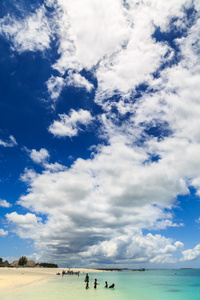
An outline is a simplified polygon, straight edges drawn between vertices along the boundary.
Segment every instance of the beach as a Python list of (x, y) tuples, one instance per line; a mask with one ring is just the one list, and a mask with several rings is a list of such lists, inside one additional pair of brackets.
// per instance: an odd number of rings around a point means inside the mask
[[(63, 270), (67, 271), (69, 269), (67, 268), (19, 268), (9, 268), (3, 267), (5, 268), (0, 268), (0, 295), (9, 292), (33, 285), (47, 281), (56, 276), (59, 276), (55, 274), (59, 272), (61, 275)], [(78, 272), (82, 273), (101, 272), (103, 271), (98, 270), (79, 268), (71, 268), (70, 271)], [(78, 275), (74, 275), (72, 276), (76, 276)]]
[[(63, 269), (67, 271), (65, 268), (57, 268), (53, 269), (47, 268), (0, 268), (0, 300), (57, 300), (75, 299), (90, 300), (122, 300), (126, 299), (143, 300), (199, 300), (200, 290), (199, 277), (200, 279), (200, 269), (166, 270), (148, 270), (144, 272), (137, 271), (133, 272), (131, 270), (119, 272), (104, 272), (92, 269), (70, 269), (75, 272), (80, 271), (80, 276), (74, 275), (69, 275), (59, 276), (55, 274), (58, 272), (62, 273)], [(89, 274), (89, 289), (86, 289), (85, 276), (84, 272)], [(105, 288), (105, 281), (107, 281), (109, 286), (115, 283), (115, 289)], [(97, 279), (98, 284), (96, 290), (94, 287), (94, 280)]]

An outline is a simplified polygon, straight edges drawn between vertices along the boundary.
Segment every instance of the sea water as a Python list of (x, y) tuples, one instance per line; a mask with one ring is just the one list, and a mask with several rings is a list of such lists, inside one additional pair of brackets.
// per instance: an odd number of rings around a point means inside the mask
[[(80, 274), (80, 276), (74, 275), (55, 276), (55, 277), (44, 283), (38, 283), (15, 291), (11, 293), (5, 293), (0, 296), (0, 300), (48, 300), (80, 299), (83, 300), (122, 300), (126, 299), (143, 300), (200, 300), (200, 269), (185, 269), (183, 270), (147, 270), (142, 272), (136, 271), (103, 272), (101, 273), (89, 273), (90, 278), (89, 289), (84, 288), (86, 285), (84, 281), (85, 274)], [(110, 285), (115, 282), (115, 288), (113, 289), (104, 288), (105, 284), (105, 280)], [(99, 284), (95, 290), (94, 288), (94, 282), (95, 278)]]

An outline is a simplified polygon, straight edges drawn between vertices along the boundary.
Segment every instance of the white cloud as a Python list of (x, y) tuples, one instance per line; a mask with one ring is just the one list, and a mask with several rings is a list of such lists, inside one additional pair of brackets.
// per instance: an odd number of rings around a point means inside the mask
[(156, 26), (161, 28), (161, 31), (168, 31), (172, 28), (170, 28), (170, 22), (175, 16), (183, 22), (184, 13), (185, 15), (184, 9), (189, 9), (193, 5), (192, 1), (185, 0), (181, 0), (177, 2), (170, 0), (166, 2), (161, 2), (156, 0), (152, 0), (150, 3), (148, 0), (143, 1), (141, 0), (137, 3), (134, 3), (130, 0), (128, 2), (132, 7), (133, 8), (137, 8), (138, 6), (138, 10), (142, 9), (148, 14), (147, 18), (151, 19)]
[(41, 218), (37, 217), (35, 216), (37, 215), (30, 213), (25, 214), (27, 215), (21, 215), (16, 212), (13, 212), (9, 214), (6, 214), (7, 221), (19, 226), (25, 229), (28, 229), (35, 228), (35, 230), (38, 224), (41, 220)]
[[(91, 250), (92, 245), (98, 249), (101, 241), (113, 245), (113, 237), (126, 239), (130, 237), (128, 245), (120, 242), (122, 248), (129, 245), (129, 251), (135, 251), (137, 259), (132, 255), (132, 262), (142, 260), (150, 261), (162, 254), (162, 261), (173, 261), (172, 255), (173, 251), (179, 251), (178, 244), (173, 244), (171, 240), (165, 243), (173, 246), (169, 248), (163, 246), (164, 252), (156, 249), (149, 257), (145, 251), (143, 259), (140, 255), (139, 248), (135, 248), (133, 240), (140, 230), (166, 228), (170, 226), (178, 226), (172, 222), (172, 213), (162, 211), (166, 207), (171, 208), (176, 196), (180, 193), (184, 194), (187, 190), (175, 173), (172, 177), (167, 175), (167, 168), (155, 163), (149, 164), (144, 164), (147, 158), (146, 152), (125, 145), (120, 138), (121, 142), (102, 147), (100, 152), (93, 159), (85, 161), (81, 159), (77, 160), (70, 169), (59, 171), (53, 173), (48, 170), (34, 177), (28, 182), (30, 191), (19, 199), (18, 203), (27, 209), (47, 215), (47, 221), (42, 226), (42, 232), (32, 228), (25, 235), (34, 238), (37, 251), (43, 251), (50, 256), (54, 252), (54, 258), (70, 259), (71, 251), (81, 257), (83, 253)], [(111, 247), (107, 255), (111, 264), (115, 258), (114, 254), (115, 245)], [(153, 240), (152, 247), (158, 248), (156, 242), (160, 239)], [(23, 237), (24, 233), (20, 230), (20, 236)], [(127, 257), (122, 257), (121, 261), (125, 261)], [(104, 258), (103, 253), (99, 260)]]
[(57, 0), (45, 0), (45, 4), (50, 7), (53, 7), (55, 5), (56, 1)]
[(183, 256), (184, 257), (180, 260), (183, 261), (191, 261), (196, 260), (200, 258), (200, 244), (198, 244), (195, 248), (186, 250), (182, 252)]
[(67, 167), (60, 164), (56, 162), (57, 163), (50, 163), (52, 164), (44, 163), (45, 170), (46, 169), (50, 171), (53, 172), (63, 171), (67, 169)]
[(13, 45), (13, 49), (21, 53), (28, 50), (31, 51), (43, 51), (48, 48), (49, 48), (51, 39), (51, 31), (48, 20), (46, 16), (44, 6), (41, 6), (36, 12), (29, 15), (24, 19), (15, 19), (12, 15), (12, 18), (9, 14), (0, 20), (0, 33), (4, 35), (7, 39), (11, 40)]
[(138, 1), (136, 4), (129, 0), (125, 9), (121, 1), (110, 1), (109, 4), (105, 1), (96, 1), (94, 6), (93, 1), (89, 0), (84, 4), (79, 1), (70, 1), (66, 2), (58, 0), (59, 8), (58, 35), (60, 39), (60, 45), (59, 50), (61, 57), (54, 66), (63, 75), (67, 69), (72, 69), (80, 72), (84, 68), (91, 69), (99, 63), (95, 71), (98, 82), (98, 89), (96, 99), (100, 104), (105, 96), (110, 97), (117, 91), (128, 95), (139, 83), (148, 82), (151, 78), (151, 74), (158, 69), (165, 59), (170, 60), (173, 56), (173, 50), (165, 43), (157, 43), (152, 37), (156, 26), (165, 31), (169, 30), (169, 24), (173, 17), (175, 17), (181, 20), (184, 16), (184, 11), (183, 7), (188, 8), (192, 5), (191, 1), (186, 0), (180, 1), (174, 5), (172, 1), (165, 3), (157, 1)]
[(43, 148), (42, 148), (38, 151), (34, 149), (33, 148), (30, 152), (30, 157), (34, 162), (39, 164), (42, 163), (46, 162), (46, 161), (50, 156), (47, 150)]
[[(186, 36), (176, 40), (177, 44), (181, 49), (181, 54), (183, 55), (184, 59), (181, 63), (186, 69), (190, 69), (192, 68), (197, 71), (199, 70), (199, 66), (197, 65), (199, 60), (199, 51), (200, 41), (199, 37), (200, 31), (200, 19), (198, 18), (197, 18), (193, 25), (188, 31), (188, 33)], [(189, 80), (188, 84), (193, 84)]]
[(3, 230), (5, 229), (0, 229), (0, 237), (4, 237), (8, 235), (8, 231)]
[(0, 139), (0, 146), (7, 147), (13, 147), (17, 145), (16, 139), (11, 135), (10, 134), (9, 139), (11, 141), (4, 141)]
[(200, 177), (199, 176), (195, 178), (189, 183), (196, 189), (196, 196), (197, 194), (200, 198)]
[(19, 21), (8, 15), (1, 20), (0, 32), (13, 42), (14, 49), (20, 52), (27, 51), (34, 51), (38, 50), (43, 51), (50, 47), (50, 41), (56, 37), (58, 40), (58, 53), (60, 56), (56, 62), (51, 66), (63, 76), (69, 70), (69, 76), (65, 79), (61, 77), (51, 76), (47, 82), (47, 86), (52, 99), (56, 100), (65, 85), (73, 85), (76, 87), (84, 87), (90, 92), (94, 86), (78, 73), (84, 69), (91, 70), (96, 77), (98, 82), (98, 89), (96, 97), (96, 101), (100, 104), (105, 96), (109, 97), (117, 92), (124, 95), (129, 96), (136, 86), (144, 82), (148, 83), (151, 79), (152, 73), (156, 71), (164, 61), (170, 61), (173, 56), (173, 50), (164, 42), (157, 42), (152, 37), (156, 27), (165, 32), (170, 31), (170, 23), (173, 18), (177, 18), (177, 27), (181, 28), (185, 22), (185, 15), (184, 8), (188, 8), (192, 5), (192, 1), (186, 0), (182, 0), (174, 4), (173, 0), (166, 3), (157, 0), (151, 1), (139, 1), (135, 3), (131, 1), (127, 1), (125, 6), (121, 0), (111, 0), (108, 5), (107, 0), (86, 0), (83, 4), (80, 0), (66, 1), (60, 0), (56, 1), (45, 1), (47, 5), (55, 9), (55, 13), (49, 17), (44, 4), (32, 14)]
[(64, 114), (60, 114), (59, 117), (60, 117), (60, 121), (54, 121), (52, 125), (49, 128), (49, 133), (50, 131), (53, 135), (63, 137), (68, 136), (70, 137), (78, 135), (78, 132), (81, 130), (80, 125), (84, 125), (85, 126), (89, 124), (93, 119), (90, 112), (86, 110), (81, 109), (77, 111), (76, 111), (72, 109), (69, 114), (69, 115)]
[(75, 73), (69, 72), (69, 74), (67, 78), (66, 79), (67, 85), (76, 87), (80, 88), (84, 88), (89, 92), (94, 88), (93, 84), (92, 84), (87, 80), (86, 79), (86, 78), (77, 73)]
[(5, 200), (1, 199), (0, 200), (0, 207), (3, 207), (8, 208), (12, 206), (10, 203)]
[(33, 169), (29, 169), (25, 168), (24, 173), (20, 176), (20, 180), (26, 183), (30, 183), (29, 184), (35, 180), (37, 176), (37, 174)]
[(65, 82), (63, 78), (61, 77), (59, 77), (51, 76), (46, 83), (47, 85), (48, 91), (52, 99), (54, 100), (58, 98), (61, 92), (63, 87), (65, 86)]
[(84, 259), (90, 257), (95, 257), (96, 260), (99, 259), (101, 263), (102, 259), (105, 262), (107, 258), (109, 260), (111, 257), (116, 260), (120, 258), (126, 261), (130, 260), (135, 263), (147, 263), (149, 262), (158, 264), (163, 263), (173, 263), (176, 261), (172, 257), (173, 253), (182, 249), (183, 245), (180, 241), (173, 244), (173, 241), (164, 237), (160, 235), (156, 235), (148, 234), (145, 237), (141, 234), (130, 236), (122, 236), (114, 238), (109, 241), (105, 241), (98, 244), (89, 248), (87, 252), (79, 253)]
[(111, 55), (122, 46), (127, 39), (128, 35), (128, 25), (123, 7), (121, 1), (111, 0), (108, 5), (107, 1), (103, 0), (98, 0), (94, 2), (91, 0), (87, 0), (83, 3), (77, 0), (68, 2), (60, 0), (58, 2), (59, 7), (58, 24), (58, 34), (60, 41), (59, 51), (61, 55), (60, 58), (54, 66), (59, 72), (63, 73), (68, 69), (72, 69), (79, 70), (83, 68), (90, 69), (100, 61), (105, 55)]
[(51, 99), (55, 100), (59, 97), (62, 90), (64, 86), (73, 86), (79, 88), (84, 88), (89, 92), (94, 88), (93, 84), (90, 83), (86, 78), (82, 76), (78, 73), (74, 73), (71, 71), (69, 71), (69, 73), (67, 77), (65, 79), (62, 77), (56, 76), (58, 77), (52, 76), (50, 77), (46, 83), (47, 85), (48, 91), (50, 95)]
[[(145, 262), (158, 263), (175, 262), (174, 253), (182, 250), (183, 243), (155, 234), (142, 235), (142, 229), (155, 230), (184, 225), (173, 222), (172, 209), (178, 195), (189, 195), (189, 185), (194, 186), (200, 196), (199, 170), (200, 166), (200, 110), (199, 42), (200, 22), (196, 20), (185, 33), (183, 37), (174, 41), (180, 50), (178, 59), (175, 55), (175, 51), (167, 41), (157, 42), (153, 35), (157, 27), (165, 35), (170, 32), (173, 18), (177, 20), (175, 25), (178, 32), (189, 27), (184, 7), (189, 8), (193, 2), (188, 0), (172, 1), (126, 1), (127, 7), (123, 6), (121, 1), (87, 0), (83, 2), (76, 0), (70, 1), (58, 0), (56, 5), (52, 0), (47, 3), (55, 8), (54, 22), (56, 26), (49, 31), (50, 21), (44, 17), (44, 24), (41, 16), (45, 16), (43, 7), (23, 22), (29, 24), (30, 19), (39, 20), (33, 32), (28, 24), (24, 31), (18, 22), (15, 30), (5, 26), (5, 18), (1, 24), (1, 31), (10, 36), (17, 51), (34, 50), (43, 50), (49, 47), (49, 36), (56, 36), (59, 42), (58, 47), (59, 59), (51, 66), (61, 73), (58, 77), (51, 76), (47, 83), (47, 87), (52, 99), (56, 100), (65, 85), (71, 85), (75, 87), (83, 87), (90, 92), (94, 86), (81, 75), (83, 69), (92, 72), (98, 83), (95, 100), (105, 111), (98, 119), (101, 124), (100, 133), (107, 143), (97, 146), (90, 160), (77, 159), (70, 168), (66, 168), (57, 163), (53, 164), (44, 163), (45, 169), (41, 175), (27, 168), (21, 177), (29, 186), (26, 194), (21, 197), (17, 203), (33, 212), (45, 214), (47, 219), (43, 225), (35, 214), (20, 215), (14, 214), (7, 215), (7, 219), (16, 225), (15, 229), (20, 237), (29, 237), (34, 239), (37, 248), (42, 254), (68, 260), (86, 259), (89, 264), (92, 256), (98, 262)], [(69, 115), (59, 114), (59, 120), (53, 122), (48, 130), (57, 137), (76, 136), (83, 126), (87, 126), (93, 119), (90, 112), (84, 109), (77, 111), (71, 110)], [(196, 259), (200, 257), (199, 245), (192, 249), (183, 251), (183, 261)], [(48, 157), (48, 153), (35, 150), (32, 155), (36, 161), (41, 162)], [(42, 33), (46, 38), (43, 43), (34, 34), (43, 22)], [(118, 115), (112, 111), (114, 105), (122, 118), (128, 112), (130, 116), (119, 122)], [(144, 83), (147, 87), (147, 91), (141, 89), (139, 97), (137, 93), (137, 86)], [(120, 97), (119, 102), (109, 98), (116, 94)], [(24, 39), (16, 41), (24, 32)], [(157, 79), (152, 75), (158, 70)], [(152, 156), (159, 158), (152, 162)]]

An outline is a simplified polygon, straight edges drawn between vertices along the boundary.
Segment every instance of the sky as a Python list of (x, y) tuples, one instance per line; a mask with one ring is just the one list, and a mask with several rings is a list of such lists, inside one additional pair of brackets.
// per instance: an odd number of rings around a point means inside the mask
[(63, 266), (136, 268), (141, 266), (148, 268), (167, 268), (200, 267), (200, 2), (196, 0), (83, 0), (1, 0), (0, 5), (0, 238), (0, 257), (11, 262), (23, 255), (38, 262), (51, 262)]

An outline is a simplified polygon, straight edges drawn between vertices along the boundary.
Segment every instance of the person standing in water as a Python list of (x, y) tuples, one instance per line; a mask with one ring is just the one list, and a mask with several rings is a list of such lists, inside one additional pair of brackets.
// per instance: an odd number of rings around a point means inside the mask
[(94, 282), (94, 286), (95, 290), (98, 284), (99, 286), (99, 283), (97, 283), (97, 279), (96, 278)]
[(108, 288), (108, 284), (106, 280), (105, 283), (105, 288)]
[(89, 282), (86, 282), (86, 289), (90, 288), (89, 287)]
[(89, 275), (87, 273), (85, 279), (86, 285), (86, 289), (90, 288), (89, 287)]

